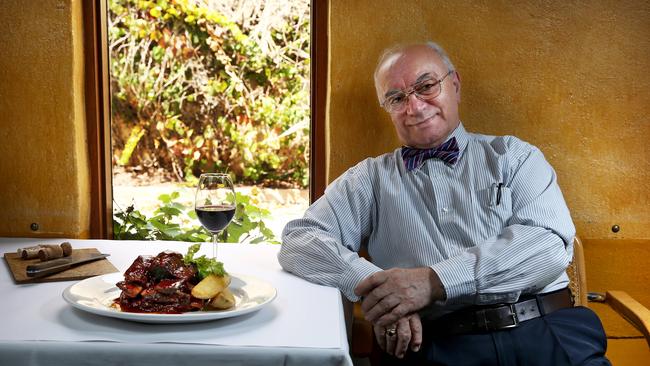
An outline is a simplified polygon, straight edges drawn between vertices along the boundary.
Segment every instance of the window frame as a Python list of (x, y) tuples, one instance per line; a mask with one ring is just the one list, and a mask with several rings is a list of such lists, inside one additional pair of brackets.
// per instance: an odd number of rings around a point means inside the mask
[[(84, 54), (85, 78), (84, 84), (89, 163), (90, 187), (90, 210), (89, 237), (95, 239), (112, 239), (112, 176), (110, 126), (110, 98), (108, 65), (107, 10), (107, 0), (83, 0)], [(325, 133), (327, 89), (328, 53), (329, 0), (311, 0), (310, 19), (311, 43), (310, 48), (311, 52), (310, 135), (310, 180), (309, 191), (311, 204), (323, 195), (326, 185), (326, 137)]]
[(90, 192), (90, 212), (89, 235), (91, 239), (112, 239), (112, 181), (110, 129), (110, 113), (108, 64), (107, 11), (107, 0), (82, 1), (84, 44), (84, 63), (85, 73), (84, 80), (86, 129), (89, 160)]

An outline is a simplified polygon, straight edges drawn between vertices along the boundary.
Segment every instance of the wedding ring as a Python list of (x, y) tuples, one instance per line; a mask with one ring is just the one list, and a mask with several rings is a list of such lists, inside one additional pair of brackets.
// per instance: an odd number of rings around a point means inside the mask
[(395, 337), (396, 335), (396, 327), (391, 327), (393, 328), (389, 328), (385, 329), (385, 335), (388, 337)]

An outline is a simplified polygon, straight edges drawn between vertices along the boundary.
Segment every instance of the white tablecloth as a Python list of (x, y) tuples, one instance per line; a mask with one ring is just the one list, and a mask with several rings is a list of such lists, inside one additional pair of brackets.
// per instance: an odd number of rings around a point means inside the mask
[[(271, 283), (278, 291), (278, 298), (257, 312), (232, 318), (193, 324), (144, 324), (90, 314), (72, 307), (63, 300), (61, 293), (75, 281), (15, 285), (7, 264), (3, 263), (4, 270), (0, 270), (0, 310), (3, 320), (0, 327), (0, 365), (163, 365), (170, 364), (259, 365), (351, 365), (340, 293), (336, 289), (312, 284), (283, 271), (277, 261), (278, 245), (262, 245), (220, 244), (219, 257), (229, 272), (254, 276)], [(122, 273), (140, 253), (154, 255), (164, 250), (173, 250), (184, 254), (189, 244), (180, 242), (69, 240), (74, 248), (96, 248), (112, 255), (108, 258)], [(52, 240), (13, 238), (0, 238), (1, 253), (14, 252), (17, 248), (42, 243), (59, 243), (64, 240)], [(211, 254), (210, 244), (203, 244), (200, 254)]]

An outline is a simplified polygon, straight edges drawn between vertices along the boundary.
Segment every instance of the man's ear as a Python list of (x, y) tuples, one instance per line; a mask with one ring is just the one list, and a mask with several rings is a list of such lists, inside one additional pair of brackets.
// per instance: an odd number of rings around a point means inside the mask
[(454, 71), (455, 78), (454, 76), (453, 81), (453, 83), (458, 99), (459, 102), (460, 100), (461, 83), (460, 74), (456, 71)]

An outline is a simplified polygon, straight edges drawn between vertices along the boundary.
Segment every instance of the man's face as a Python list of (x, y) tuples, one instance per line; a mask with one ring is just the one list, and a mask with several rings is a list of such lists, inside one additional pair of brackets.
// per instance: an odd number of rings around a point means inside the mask
[[(406, 145), (419, 148), (429, 148), (437, 146), (444, 142), (452, 131), (459, 125), (460, 81), (456, 73), (452, 72), (441, 84), (442, 89), (439, 95), (432, 99), (424, 101), (419, 99), (413, 94), (407, 97), (406, 107), (403, 111), (390, 113), (393, 124), (401, 141)], [(389, 57), (379, 69), (376, 80), (376, 85), (379, 101), (383, 102), (387, 97), (396, 92), (409, 90), (414, 84), (429, 77), (435, 82), (447, 74), (448, 70), (437, 53), (427, 46), (416, 46), (407, 49), (400, 53)]]

